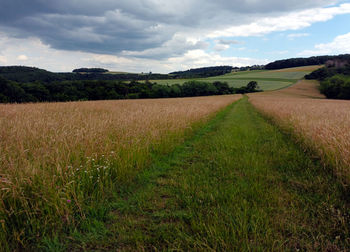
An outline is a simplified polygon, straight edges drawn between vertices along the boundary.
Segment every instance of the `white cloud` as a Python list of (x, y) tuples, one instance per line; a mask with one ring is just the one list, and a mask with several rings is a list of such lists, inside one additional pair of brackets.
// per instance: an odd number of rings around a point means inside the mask
[(216, 66), (225, 65), (238, 66), (238, 67), (251, 65), (258, 64), (264, 64), (268, 63), (268, 60), (264, 59), (263, 60), (244, 57), (224, 57), (218, 54), (214, 53), (208, 53), (202, 50), (194, 50), (187, 52), (184, 56), (175, 58), (170, 58), (169, 61), (171, 66), (183, 70), (195, 67)]
[(122, 51), (121, 56), (131, 56), (135, 57), (144, 58), (159, 59), (159, 60), (171, 57), (183, 55), (185, 53), (190, 50), (199, 49), (205, 49), (208, 47), (208, 43), (196, 38), (188, 38), (181, 34), (175, 34), (172, 39), (166, 42), (162, 46), (155, 48), (148, 49), (141, 51)]
[(214, 50), (217, 51), (222, 51), (226, 50), (230, 48), (230, 45), (222, 44), (217, 44), (214, 46)]
[(7, 63), (7, 58), (4, 56), (0, 55), (0, 63), (5, 64)]
[(26, 55), (22, 54), (23, 55), (19, 55), (17, 58), (17, 60), (23, 61), (27, 61), (28, 59), (28, 57)]
[(339, 54), (350, 53), (350, 31), (349, 33), (335, 37), (333, 41), (329, 43), (324, 43), (315, 45), (313, 50), (306, 50), (298, 54), (300, 56), (308, 56), (326, 54)]
[(292, 39), (304, 37), (310, 36), (310, 34), (308, 33), (291, 33), (293, 34), (289, 34), (288, 33), (287, 38), (292, 40)]
[(29, 66), (34, 66), (48, 70), (53, 71), (72, 71), (72, 69), (86, 65), (84, 59), (89, 58), (89, 54), (80, 52), (58, 50), (51, 48), (47, 45), (43, 44), (39, 39), (35, 38), (24, 39), (16, 38), (11, 38), (0, 32), (0, 48), (2, 48), (0, 59), (0, 63), (1, 62), (8, 65), (23, 65), (23, 61), (25, 60), (25, 64)]
[(313, 23), (318, 22), (326, 21), (332, 19), (335, 15), (344, 14), (350, 14), (350, 3), (344, 3), (339, 6), (335, 7), (323, 8), (318, 8), (295, 12), (285, 15), (277, 17), (272, 17), (262, 18), (254, 22), (247, 24), (237, 26), (233, 26), (229, 28), (212, 32), (207, 36), (211, 38), (222, 37), (240, 37), (257, 36), (261, 36), (273, 32), (279, 31), (296, 30), (308, 27), (312, 25)]

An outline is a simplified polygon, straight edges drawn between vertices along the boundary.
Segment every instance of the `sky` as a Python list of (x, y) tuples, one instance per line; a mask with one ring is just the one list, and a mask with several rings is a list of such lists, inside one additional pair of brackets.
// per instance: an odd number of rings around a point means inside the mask
[(265, 64), (278, 59), (350, 53), (350, 1), (330, 0), (214, 0), (97, 0), (0, 0), (0, 66), (9, 65), (18, 65), (33, 66), (56, 72), (69, 72), (76, 68), (85, 67), (100, 67), (114, 71), (168, 73), (174, 71), (200, 67), (227, 65), (238, 67), (259, 64)]

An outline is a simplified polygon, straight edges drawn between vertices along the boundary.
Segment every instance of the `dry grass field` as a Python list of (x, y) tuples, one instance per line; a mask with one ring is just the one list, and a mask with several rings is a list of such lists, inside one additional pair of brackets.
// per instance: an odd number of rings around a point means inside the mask
[(325, 163), (330, 163), (336, 167), (336, 173), (342, 178), (344, 183), (348, 184), (350, 181), (350, 101), (344, 100), (327, 100), (317, 91), (317, 82), (304, 80), (295, 85), (282, 90), (249, 95), (251, 103), (261, 111), (276, 120), (277, 123), (293, 131), (306, 146), (310, 147), (320, 155)]
[(269, 92), (259, 93), (259, 95), (268, 95), (268, 97), (271, 95), (280, 97), (301, 98), (318, 98), (322, 99), (326, 97), (322, 94), (321, 94), (318, 88), (319, 83), (317, 82), (319, 81), (311, 80), (300, 80), (295, 84), (287, 88)]
[(20, 243), (26, 243), (26, 239), (45, 229), (53, 231), (65, 224), (74, 222), (76, 218), (72, 214), (83, 213), (81, 209), (85, 203), (102, 199), (108, 196), (108, 189), (118, 184), (128, 183), (141, 170), (151, 162), (151, 152), (166, 152), (182, 140), (186, 132), (191, 130), (198, 122), (204, 122), (219, 110), (239, 99), (240, 95), (148, 100), (133, 100), (24, 104), (14, 104), (0, 105), (0, 220), (2, 229), (0, 239), (4, 241), (10, 237)]

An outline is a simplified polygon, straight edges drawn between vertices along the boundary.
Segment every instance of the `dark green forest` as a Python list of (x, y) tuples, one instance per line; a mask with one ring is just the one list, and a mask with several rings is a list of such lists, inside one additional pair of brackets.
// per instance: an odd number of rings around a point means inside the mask
[(69, 81), (40, 82), (20, 83), (8, 80), (0, 77), (0, 103), (45, 102), (54, 102), (94, 100), (125, 99), (154, 98), (187, 97), (231, 94), (240, 93), (257, 92), (259, 87), (255, 81), (249, 82), (246, 87), (236, 88), (229, 87), (226, 82), (215, 82), (211, 83), (199, 81), (189, 81), (181, 85), (177, 84), (173, 85), (161, 85), (147, 81), (143, 82), (133, 81), (129, 82), (101, 80)]
[(145, 80), (168, 79), (174, 79), (199, 78), (203, 77), (216, 76), (231, 72), (233, 68), (228, 66), (209, 67), (205, 68), (192, 69), (185, 71), (176, 72), (169, 74), (147, 73), (148, 74), (128, 73), (110, 73), (107, 69), (97, 68), (83, 68), (75, 69), (70, 73), (55, 73), (34, 67), (18, 66), (5, 66), (0, 68), (0, 76), (6, 79), (23, 83), (39, 81), (40, 82), (67, 81), (92, 80), (119, 80), (130, 81), (135, 80), (140, 81)]
[[(76, 72), (68, 73), (55, 73), (51, 72), (41, 69), (33, 67), (19, 66), (5, 66), (0, 68), (0, 76), (6, 79), (14, 81), (23, 83), (39, 81), (40, 82), (67, 81), (92, 80), (128, 80), (126, 81), (135, 80), (162, 79), (170, 79), (175, 77), (167, 74), (141, 74), (133, 73), (111, 74), (106, 69), (92, 68), (83, 68), (72, 70)], [(81, 71), (88, 71), (86, 72), (79, 72)]]
[(350, 54), (341, 54), (343, 55), (333, 56), (315, 56), (307, 58), (294, 58), (279, 60), (270, 63), (266, 65), (265, 64), (265, 69), (269, 70), (280, 69), (286, 68), (303, 66), (314, 65), (322, 65), (331, 60), (350, 61)]
[(233, 67), (231, 66), (220, 66), (216, 67), (207, 67), (191, 69), (185, 71), (181, 71), (171, 72), (170, 75), (174, 75), (178, 77), (176, 78), (193, 78), (208, 77), (222, 75), (228, 73), (230, 73), (233, 69)]
[(109, 72), (109, 70), (101, 68), (78, 68), (80, 69), (75, 69), (71, 72), (76, 73), (105, 73)]

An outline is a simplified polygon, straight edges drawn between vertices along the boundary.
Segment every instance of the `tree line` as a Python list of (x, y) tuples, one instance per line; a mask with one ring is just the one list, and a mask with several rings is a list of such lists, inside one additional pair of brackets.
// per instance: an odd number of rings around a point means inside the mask
[[(14, 81), (23, 83), (39, 81), (40, 82), (70, 81), (91, 80), (123, 80), (128, 81), (133, 80), (137, 80), (166, 79), (171, 79), (176, 77), (166, 74), (154, 74), (150, 73), (148, 74), (126, 73), (115, 74), (107, 72), (109, 70), (104, 69), (94, 68), (85, 68), (75, 69), (75, 72), (67, 73), (55, 73), (41, 69), (33, 67), (19, 66), (4, 66), (0, 68), (0, 76), (6, 79)], [(81, 71), (88, 71), (86, 72), (79, 72)]]
[(75, 69), (71, 72), (55, 73), (34, 67), (18, 66), (4, 66), (0, 68), (0, 76), (6, 79), (22, 83), (39, 81), (42, 82), (67, 81), (94, 80), (121, 80), (125, 81), (138, 80), (138, 81), (164, 79), (183, 79), (207, 77), (220, 75), (231, 72), (233, 68), (229, 66), (209, 67), (204, 68), (192, 69), (185, 71), (174, 72), (170, 74), (146, 73), (138, 74), (140, 73), (110, 73), (107, 69), (97, 68), (81, 68)]
[(341, 61), (333, 61), (328, 63), (325, 67), (318, 69), (308, 75), (305, 76), (306, 79), (315, 79), (320, 81), (320, 92), (324, 94), (327, 98), (334, 99), (350, 99), (350, 66), (349, 62)]
[(280, 69), (286, 68), (303, 66), (316, 65), (322, 65), (331, 60), (348, 61), (350, 60), (350, 54), (341, 54), (343, 55), (333, 56), (327, 56), (329, 55), (323, 56), (315, 56), (307, 58), (294, 58), (279, 60), (270, 63), (266, 65), (265, 64), (265, 69), (269, 70)]
[(44, 102), (96, 100), (125, 99), (154, 98), (187, 97), (216, 95), (255, 92), (259, 91), (258, 84), (254, 81), (249, 82), (246, 87), (236, 88), (231, 87), (225, 82), (216, 81), (212, 83), (194, 80), (186, 82), (182, 85), (177, 84), (173, 85), (160, 85), (149, 81), (139, 82), (135, 80), (130, 82), (118, 81), (93, 80), (77, 81), (70, 81), (40, 82), (20, 83), (0, 77), (0, 103)]
[(104, 73), (109, 72), (109, 70), (101, 68), (77, 68), (79, 69), (75, 69), (71, 72), (76, 73)]
[(214, 76), (223, 75), (232, 71), (233, 67), (231, 66), (216, 66), (212, 67), (206, 67), (190, 69), (185, 71), (179, 71), (168, 73), (171, 75), (175, 76), (175, 78), (194, 78), (209, 77)]

